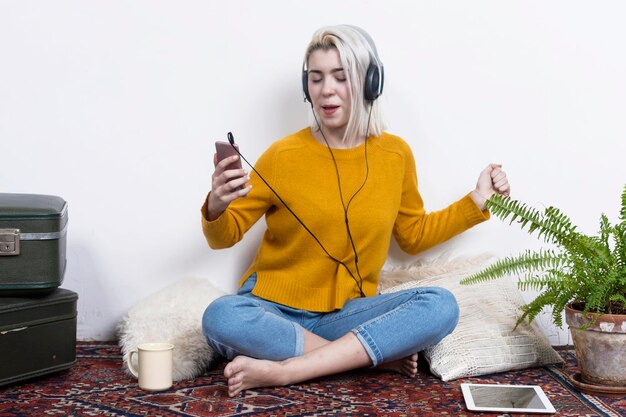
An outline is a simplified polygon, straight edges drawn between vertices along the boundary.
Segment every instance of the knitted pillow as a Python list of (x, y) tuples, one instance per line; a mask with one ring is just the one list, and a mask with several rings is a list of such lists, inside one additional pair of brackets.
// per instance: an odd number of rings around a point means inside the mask
[(123, 355), (123, 366), (127, 370), (127, 359), (133, 349), (141, 343), (156, 342), (166, 342), (174, 345), (173, 358), (173, 380), (191, 379), (202, 374), (215, 360), (217, 356), (208, 345), (202, 332), (202, 314), (210, 302), (223, 294), (204, 279), (190, 278), (176, 283), (156, 293), (149, 296), (129, 309), (118, 325), (118, 332), (119, 342)]
[(438, 267), (428, 266), (418, 266), (381, 272), (381, 292), (386, 293), (415, 287), (434, 286), (446, 288), (454, 294), (460, 307), (459, 321), (454, 331), (439, 343), (423, 352), (433, 374), (446, 381), (464, 377), (475, 376), (563, 362), (561, 358), (535, 324), (522, 323), (513, 331), (519, 313), (519, 308), (524, 302), (513, 280), (505, 278), (475, 285), (463, 286), (459, 284), (460, 279), (480, 270), (484, 264), (484, 260), (462, 263), (447, 263), (447, 270), (443, 270), (440, 263)]

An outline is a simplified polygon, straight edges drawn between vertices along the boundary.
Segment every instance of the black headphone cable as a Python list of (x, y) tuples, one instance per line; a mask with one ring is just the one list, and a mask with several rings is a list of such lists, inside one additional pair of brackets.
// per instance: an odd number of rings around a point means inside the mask
[[(366, 297), (362, 289), (362, 278), (358, 269), (358, 265), (356, 266), (360, 281), (356, 279), (356, 278), (352, 272), (344, 262), (331, 255), (316, 236), (305, 224), (279, 195), (248, 160), (243, 156), (235, 145), (233, 134), (228, 132), (227, 137), (229, 142), (238, 154), (250, 167), (279, 200), (292, 215), (313, 238), (329, 258), (345, 268), (357, 285), (361, 297)], [(348, 232), (355, 254), (355, 265), (357, 257), (352, 239), (348, 228)]]
[[(366, 165), (366, 173), (363, 182), (351, 197), (346, 205), (344, 201), (339, 170), (337, 162), (333, 152), (317, 118), (312, 102), (311, 105), (311, 109), (318, 128), (322, 136), (333, 161), (337, 177), (339, 194), (344, 213), (344, 217), (348, 236), (355, 258), (355, 268), (360, 281), (356, 283), (359, 289), (362, 297), (364, 297), (362, 286), (363, 279), (360, 273), (358, 253), (354, 241), (349, 224), (348, 211), (351, 203), (356, 196), (364, 187), (369, 176), (369, 168), (367, 152), (367, 148), (373, 103), (370, 102), (370, 108), (365, 138), (364, 141), (364, 157)], [(353, 278), (356, 281), (355, 277), (351, 274)]]

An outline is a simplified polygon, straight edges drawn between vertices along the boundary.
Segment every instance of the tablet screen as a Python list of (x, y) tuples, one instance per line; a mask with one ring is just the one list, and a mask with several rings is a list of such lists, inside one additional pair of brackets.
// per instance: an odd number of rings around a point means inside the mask
[(464, 396), (469, 410), (486, 411), (529, 412), (545, 413), (556, 412), (539, 386), (509, 385), (481, 384), (461, 384)]

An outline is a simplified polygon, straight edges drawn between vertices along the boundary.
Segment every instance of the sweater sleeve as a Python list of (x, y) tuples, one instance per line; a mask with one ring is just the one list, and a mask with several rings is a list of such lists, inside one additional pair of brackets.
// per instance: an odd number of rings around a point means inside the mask
[(423, 201), (418, 191), (418, 184), (414, 159), (411, 150), (407, 146), (405, 156), (405, 174), (403, 182), (403, 189), (400, 206), (393, 230), (394, 235), (400, 247), (409, 254), (416, 254), (445, 241), (459, 234), (477, 224), (490, 218), (488, 210), (480, 210), (471, 198), (469, 193), (443, 210), (426, 213), (424, 207)]

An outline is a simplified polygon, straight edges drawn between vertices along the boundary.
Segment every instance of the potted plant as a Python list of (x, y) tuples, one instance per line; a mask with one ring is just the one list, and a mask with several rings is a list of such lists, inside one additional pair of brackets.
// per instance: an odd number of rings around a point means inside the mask
[(539, 211), (519, 201), (495, 194), (485, 203), (491, 213), (502, 220), (515, 222), (551, 246), (537, 251), (526, 251), (516, 256), (503, 258), (479, 272), (461, 280), (462, 284), (478, 283), (508, 275), (520, 276), (518, 284), (519, 290), (534, 290), (539, 292), (535, 298), (523, 306), (517, 324), (527, 319), (530, 323), (544, 308), (551, 308), (554, 325), (562, 328), (563, 311), (572, 335), (580, 373), (571, 377), (573, 383), (585, 392), (626, 394), (626, 184), (621, 195), (621, 207), (618, 224), (612, 224), (603, 213), (600, 219), (600, 229), (597, 235), (582, 234), (566, 215), (556, 208), (552, 207)]

